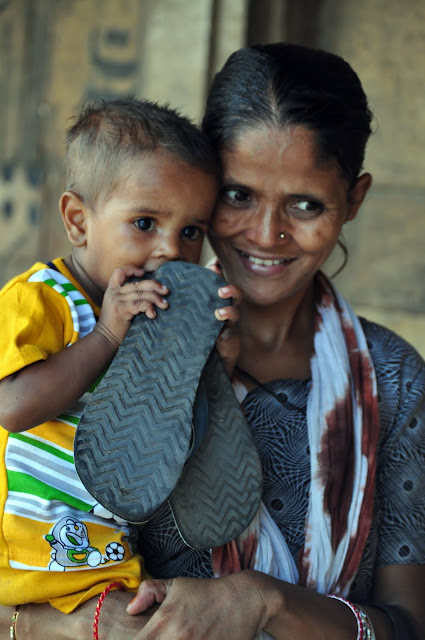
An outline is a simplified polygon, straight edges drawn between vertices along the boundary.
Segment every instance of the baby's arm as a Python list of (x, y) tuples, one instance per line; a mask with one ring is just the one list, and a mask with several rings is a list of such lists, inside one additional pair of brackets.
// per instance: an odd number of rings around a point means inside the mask
[(126, 334), (134, 316), (144, 312), (150, 319), (155, 317), (155, 306), (166, 308), (167, 304), (163, 297), (169, 291), (156, 281), (146, 280), (128, 283), (128, 279), (135, 275), (140, 276), (144, 272), (131, 266), (114, 270), (105, 294), (98, 324), (90, 334), (63, 350), (53, 354), (46, 359), (35, 362), (0, 381), (0, 425), (11, 432), (21, 432), (43, 423), (59, 415), (75, 403), (87, 390), (110, 363)]

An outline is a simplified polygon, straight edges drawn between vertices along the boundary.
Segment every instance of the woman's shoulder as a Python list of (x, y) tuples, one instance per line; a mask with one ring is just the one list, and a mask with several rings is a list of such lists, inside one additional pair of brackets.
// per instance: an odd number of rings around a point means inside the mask
[(377, 323), (360, 318), (374, 366), (377, 380), (380, 415), (383, 432), (389, 437), (405, 431), (408, 425), (424, 423), (425, 419), (425, 361), (414, 347), (406, 340), (390, 329)]
[(424, 465), (425, 451), (425, 362), (415, 348), (406, 340), (388, 328), (360, 318), (374, 365), (377, 382), (381, 437), (378, 452), (378, 463), (376, 483), (376, 500), (379, 524), (378, 565), (423, 564), (425, 557), (423, 498), (425, 487)]
[(394, 369), (399, 371), (405, 368), (413, 367), (416, 371), (425, 370), (425, 362), (423, 358), (412, 344), (395, 332), (387, 327), (360, 317), (359, 319), (362, 325), (375, 368), (382, 367), (387, 370)]

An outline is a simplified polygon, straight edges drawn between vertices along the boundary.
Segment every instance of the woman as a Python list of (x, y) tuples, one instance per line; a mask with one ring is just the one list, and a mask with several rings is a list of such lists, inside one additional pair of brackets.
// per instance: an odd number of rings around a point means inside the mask
[[(186, 548), (179, 538), (166, 507), (142, 532), (141, 548), (148, 568), (159, 580), (143, 582), (127, 612), (134, 614), (160, 603), (158, 611), (133, 636), (141, 640), (179, 638), (247, 640), (266, 633), (275, 638), (359, 640), (423, 638), (425, 579), (424, 469), (425, 439), (425, 364), (411, 346), (389, 331), (365, 320), (359, 321), (320, 270), (338, 242), (343, 225), (354, 219), (371, 185), (371, 175), (361, 172), (372, 117), (357, 75), (340, 57), (286, 43), (246, 48), (234, 53), (213, 82), (202, 126), (220, 152), (223, 164), (223, 183), (209, 236), (225, 278), (243, 289), (239, 327), (241, 348), (235, 371), (235, 388), (242, 402), (262, 459), (264, 480), (263, 508), (245, 536), (223, 548), (203, 553)], [(106, 620), (113, 616), (117, 627), (124, 618), (116, 613), (118, 599), (128, 602), (127, 593), (108, 594), (102, 607), (104, 626), (100, 637), (120, 637), (106, 630)], [(88, 604), (74, 618), (83, 630), (95, 603)], [(24, 611), (22, 628), (41, 614)]]

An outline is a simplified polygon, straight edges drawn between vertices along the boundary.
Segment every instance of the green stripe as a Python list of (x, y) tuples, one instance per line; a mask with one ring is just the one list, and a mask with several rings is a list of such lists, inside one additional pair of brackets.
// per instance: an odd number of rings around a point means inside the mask
[(78, 426), (80, 419), (74, 415), (64, 413), (59, 415), (56, 419), (59, 420), (61, 419), (75, 425), (76, 426)]
[(63, 283), (61, 286), (67, 291), (78, 291), (76, 287), (73, 284), (69, 283)]
[[(50, 445), (28, 437), (21, 433), (11, 433), (9, 437), (19, 440), (53, 455), (64, 460), (65, 461), (74, 464), (74, 459), (72, 455), (63, 452)], [(77, 422), (78, 425), (78, 419)]]
[[(44, 283), (54, 288), (56, 286), (60, 286), (66, 291), (78, 291), (78, 289), (71, 283), (66, 283), (62, 284), (58, 283), (55, 279), (51, 278), (50, 278), (46, 280), (45, 279)], [(64, 295), (64, 293), (61, 294)]]
[(56, 286), (58, 284), (57, 281), (51, 278), (44, 281), (45, 283), (46, 284), (52, 287)]
[[(67, 297), (68, 293), (72, 291), (79, 292), (77, 288), (71, 283), (65, 283), (61, 284), (52, 278), (51, 278), (44, 281), (44, 283), (52, 287), (59, 286), (64, 290), (60, 292), (60, 295)], [(90, 304), (84, 299), (78, 299), (73, 301), (75, 305), (79, 305)]]
[(48, 500), (55, 500), (60, 501), (82, 511), (89, 512), (92, 508), (92, 506), (66, 493), (48, 485), (26, 474), (12, 471), (7, 471), (7, 478), (9, 491), (13, 491), (25, 494), (30, 494)]

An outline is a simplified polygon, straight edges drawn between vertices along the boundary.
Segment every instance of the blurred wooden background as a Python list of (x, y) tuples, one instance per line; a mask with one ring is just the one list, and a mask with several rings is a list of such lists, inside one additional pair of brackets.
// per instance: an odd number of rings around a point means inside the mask
[[(69, 250), (56, 205), (64, 185), (63, 158), (64, 130), (81, 105), (97, 96), (112, 97), (132, 94), (172, 104), (199, 121), (211, 77), (233, 50), (247, 43), (285, 40), (328, 49), (344, 56), (359, 73), (375, 114), (375, 133), (371, 140), (365, 168), (375, 176), (372, 192), (357, 219), (344, 231), (350, 254), (349, 265), (336, 282), (359, 312), (393, 327), (425, 353), (425, 226), (423, 221), (425, 205), (425, 88), (422, 78), (425, 59), (425, 1), (419, 0), (265, 0), (0, 0), (0, 284), (38, 260), (66, 254)], [(336, 255), (329, 270), (341, 259)]]

